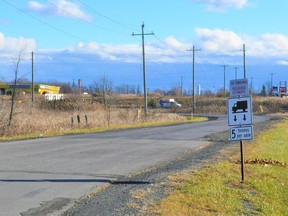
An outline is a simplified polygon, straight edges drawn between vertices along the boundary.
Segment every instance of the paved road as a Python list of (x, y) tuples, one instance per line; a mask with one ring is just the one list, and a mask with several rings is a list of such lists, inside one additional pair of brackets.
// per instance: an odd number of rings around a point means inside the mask
[[(10, 216), (14, 216), (24, 212), (25, 216), (34, 211), (27, 211), (30, 209), (39, 207), (44, 202), (48, 205), (53, 204), (55, 209), (58, 205), (67, 205), (106, 183), (153, 166), (172, 160), (189, 150), (196, 149), (208, 143), (202, 139), (206, 135), (217, 132), (228, 130), (227, 119), (222, 118), (216, 121), (205, 122), (159, 127), (128, 130), (81, 135), (75, 135), (10, 142), (0, 143), (0, 209), (1, 215)], [(267, 117), (255, 117), (254, 122), (264, 121), (268, 119)]]

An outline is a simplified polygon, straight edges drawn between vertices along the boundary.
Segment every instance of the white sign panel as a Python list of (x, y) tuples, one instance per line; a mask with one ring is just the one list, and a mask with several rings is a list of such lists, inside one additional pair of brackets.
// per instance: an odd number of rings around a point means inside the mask
[(252, 140), (253, 138), (253, 130), (252, 126), (243, 126), (245, 127), (240, 127), (230, 128), (230, 140), (233, 141), (248, 140)]
[(248, 80), (246, 79), (238, 79), (236, 80), (230, 80), (230, 96), (232, 97), (245, 96), (249, 95), (248, 86)]
[(228, 100), (228, 122), (229, 126), (252, 125), (252, 107), (251, 98), (249, 95), (248, 97), (230, 98)]

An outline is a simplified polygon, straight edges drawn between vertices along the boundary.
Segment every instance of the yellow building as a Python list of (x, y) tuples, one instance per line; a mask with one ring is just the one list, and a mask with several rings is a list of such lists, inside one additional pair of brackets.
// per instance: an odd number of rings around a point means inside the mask
[[(42, 84), (35, 84), (34, 87), (34, 93), (41, 94), (47, 94), (45, 93), (52, 94), (59, 94), (60, 90), (60, 87), (58, 86), (54, 86)], [(15, 87), (16, 91), (19, 92), (31, 93), (32, 85), (30, 84), (16, 84)], [(7, 94), (11, 93), (14, 86), (13, 84), (0, 84), (0, 94)]]

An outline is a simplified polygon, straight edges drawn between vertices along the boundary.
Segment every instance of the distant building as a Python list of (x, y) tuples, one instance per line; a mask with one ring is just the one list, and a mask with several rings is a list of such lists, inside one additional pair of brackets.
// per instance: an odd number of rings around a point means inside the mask
[[(19, 92), (31, 93), (32, 85), (30, 84), (18, 84), (14, 86), (13, 84), (0, 84), (0, 94), (10, 94), (12, 91), (14, 87), (18, 93)], [(34, 87), (34, 93), (41, 94), (59, 94), (60, 90), (60, 87), (58, 86), (54, 86), (42, 84), (35, 84)]]

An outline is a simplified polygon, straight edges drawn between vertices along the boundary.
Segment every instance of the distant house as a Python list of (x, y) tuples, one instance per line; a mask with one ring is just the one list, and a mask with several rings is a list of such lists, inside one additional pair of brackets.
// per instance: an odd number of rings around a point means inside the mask
[[(13, 84), (0, 84), (0, 94), (8, 94), (12, 92), (13, 88), (15, 88), (17, 92), (20, 92), (31, 93), (32, 87), (32, 85), (30, 84), (18, 84), (14, 86)], [(58, 94), (60, 91), (60, 87), (58, 86), (54, 86), (42, 84), (35, 84), (34, 87), (34, 93), (41, 94)]]

